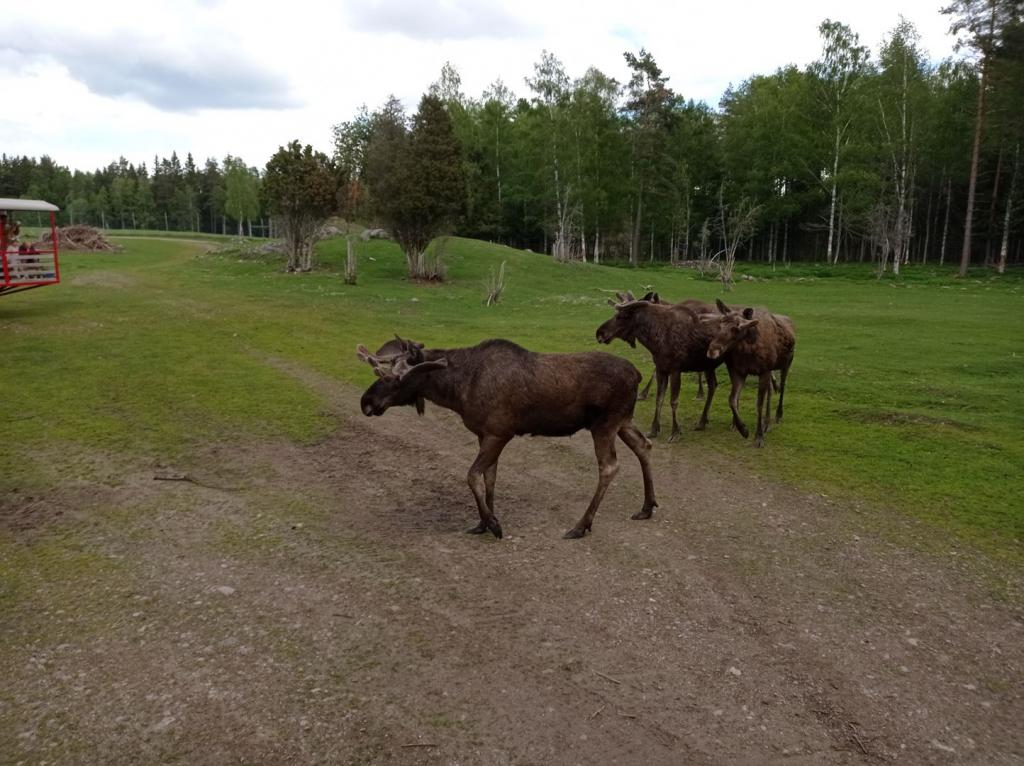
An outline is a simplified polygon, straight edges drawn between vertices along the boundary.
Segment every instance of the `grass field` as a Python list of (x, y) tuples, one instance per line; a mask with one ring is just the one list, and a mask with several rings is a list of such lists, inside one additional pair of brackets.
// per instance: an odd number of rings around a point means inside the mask
[[(542, 352), (596, 349), (594, 330), (610, 313), (605, 290), (655, 288), (669, 300), (723, 296), (718, 283), (661, 266), (632, 270), (590, 265), (556, 265), (547, 257), (467, 240), (451, 240), (447, 249), (448, 285), (407, 283), (403, 257), (391, 242), (359, 243), (359, 286), (343, 284), (344, 241), (328, 241), (320, 247), (321, 270), (306, 276), (285, 275), (276, 261), (208, 254), (195, 242), (124, 238), (123, 254), (69, 254), (62, 259), (63, 285), (0, 299), (0, 392), (0, 492), (44, 490), (58, 473), (97, 471), (91, 454), (160, 460), (202, 443), (281, 435), (304, 442), (321, 436), (334, 426), (313, 394), (265, 363), (267, 355), (289, 359), (362, 387), (373, 377), (354, 357), (357, 342), (375, 347), (397, 332), (434, 346), (459, 346), (500, 335)], [(756, 281), (741, 280), (727, 301), (763, 305), (794, 317), (798, 332), (797, 353), (787, 393), (787, 419), (758, 451), (728, 429), (727, 387), (720, 390), (708, 432), (685, 434), (684, 440), (734, 457), (743, 467), (817, 491), (862, 500), (877, 513), (902, 512), (992, 552), (1020, 562), (1024, 537), (1024, 338), (1021, 333), (1024, 281), (1019, 273), (996, 279), (981, 271), (957, 281), (950, 272), (914, 267), (898, 281), (875, 279), (867, 267), (770, 269), (758, 266), (745, 269)], [(483, 306), (483, 281), (504, 259), (510, 284), (499, 306)], [(634, 361), (646, 375), (652, 368), (645, 351), (618, 344), (609, 349)], [(679, 407), (684, 422), (695, 422), (698, 411), (689, 382)], [(653, 404), (640, 403), (637, 420), (647, 428)], [(753, 389), (749, 388), (743, 406), (753, 420)]]

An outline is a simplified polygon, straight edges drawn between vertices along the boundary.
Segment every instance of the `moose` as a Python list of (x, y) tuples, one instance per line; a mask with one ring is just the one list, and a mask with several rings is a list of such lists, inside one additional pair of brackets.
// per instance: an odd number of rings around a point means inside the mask
[[(656, 437), (660, 432), (660, 415), (666, 389), (671, 381), (670, 405), (672, 414), (672, 431), (668, 441), (674, 441), (681, 436), (677, 418), (677, 410), (681, 372), (703, 372), (707, 380), (707, 394), (701, 417), (694, 430), (703, 430), (708, 422), (708, 414), (717, 386), (716, 369), (724, 360), (710, 358), (707, 354), (714, 328), (700, 320), (704, 313), (695, 310), (693, 306), (700, 307), (701, 301), (688, 301), (676, 304), (664, 304), (653, 300), (635, 299), (628, 293), (620, 294), (618, 302), (608, 301), (615, 309), (615, 315), (600, 326), (595, 333), (598, 342), (607, 344), (618, 337), (634, 347), (638, 341), (651, 352), (655, 365), (658, 384), (654, 417), (649, 436)], [(656, 293), (645, 297), (657, 298)]]
[[(717, 310), (713, 304), (695, 299), (687, 299), (679, 303), (689, 307), (699, 314), (713, 313)], [(648, 398), (652, 384), (656, 381), (657, 373), (654, 371), (638, 394), (638, 400), (643, 401)], [(705, 374), (698, 372), (695, 376), (698, 384), (698, 389), (694, 399), (701, 400), (705, 399)], [(657, 292), (649, 291), (640, 299), (656, 303), (671, 303), (662, 300)], [(620, 302), (636, 300), (630, 290), (624, 293), (617, 292)]]
[(763, 447), (765, 433), (771, 428), (770, 394), (774, 384), (772, 371), (780, 370), (778, 389), (779, 396), (775, 419), (781, 423), (786, 382), (795, 352), (795, 329), (789, 317), (761, 309), (747, 308), (736, 310), (717, 300), (719, 315), (709, 315), (702, 318), (702, 323), (709, 327), (714, 327), (714, 334), (707, 351), (708, 358), (713, 361), (726, 360), (732, 384), (729, 400), (733, 416), (733, 425), (745, 439), (749, 437), (749, 431), (740, 417), (738, 410), (740, 394), (748, 375), (757, 375), (759, 379), (757, 406), (758, 419), (754, 447)]
[(460, 414), (465, 427), (478, 437), (479, 451), (469, 470), (467, 480), (476, 502), (481, 522), (466, 532), (477, 535), (489, 531), (499, 540), (504, 532), (494, 512), (494, 491), (498, 460), (503, 449), (515, 435), (569, 436), (584, 428), (591, 432), (599, 469), (598, 486), (582, 518), (563, 536), (568, 539), (582, 538), (591, 528), (597, 509), (618, 470), (615, 443), (618, 436), (638, 458), (643, 476), (644, 502), (634, 519), (649, 519), (657, 506), (649, 458), (651, 444), (631, 421), (641, 374), (628, 360), (603, 352), (551, 354), (533, 353), (506, 339), (491, 339), (469, 348), (425, 349), (423, 344), (397, 337), (387, 353), (371, 354), (364, 345), (357, 346), (357, 357), (371, 365), (378, 379), (362, 394), (361, 409), (366, 416), (380, 416), (392, 406), (421, 405), (425, 399)]

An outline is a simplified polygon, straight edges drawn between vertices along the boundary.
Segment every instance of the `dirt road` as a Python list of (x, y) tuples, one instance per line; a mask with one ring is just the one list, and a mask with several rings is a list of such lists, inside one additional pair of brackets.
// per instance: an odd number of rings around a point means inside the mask
[[(940, 543), (929, 554), (891, 541), (929, 536), (911, 524), (880, 525), (872, 515), (751, 476), (700, 453), (697, 435), (681, 446), (655, 445), (654, 464), (660, 506), (651, 522), (629, 520), (643, 500), (639, 469), (627, 450), (619, 449), (621, 469), (586, 540), (562, 541), (594, 491), (596, 467), (587, 433), (568, 440), (519, 439), (510, 444), (499, 465), (496, 506), (506, 539), (463, 535), (477, 519), (465, 478), (476, 441), (452, 415), (431, 406), (423, 419), (409, 409), (369, 420), (358, 413), (358, 391), (287, 364), (271, 361), (322, 394), (339, 428), (321, 444), (208, 445), (183, 466), (89, 456), (91, 479), (69, 482), (30, 502), (16, 493), (0, 499), (0, 523), (23, 541), (32, 569), (0, 625), (0, 744), (2, 763), (699, 764), (1024, 763), (1024, 620), (1018, 578)], [(152, 480), (185, 474), (199, 482)]]

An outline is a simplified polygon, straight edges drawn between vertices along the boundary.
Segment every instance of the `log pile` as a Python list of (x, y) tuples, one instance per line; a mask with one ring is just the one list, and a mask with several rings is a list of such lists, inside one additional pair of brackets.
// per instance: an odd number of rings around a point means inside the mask
[[(116, 252), (122, 250), (121, 246), (111, 243), (106, 237), (102, 231), (94, 227), (86, 225), (74, 225), (58, 228), (57, 232), (59, 249), (66, 251)], [(50, 232), (45, 232), (41, 243), (48, 244), (51, 239)]]

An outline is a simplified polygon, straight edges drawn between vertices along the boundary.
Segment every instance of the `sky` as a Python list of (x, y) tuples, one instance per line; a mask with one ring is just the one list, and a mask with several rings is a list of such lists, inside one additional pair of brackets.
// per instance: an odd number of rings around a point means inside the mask
[(280, 145), (296, 139), (330, 154), (333, 125), (351, 118), (362, 103), (373, 109), (394, 93), (411, 111), (447, 61), (457, 67), (465, 94), (477, 97), (499, 77), (517, 95), (530, 95), (524, 82), (545, 49), (557, 55), (574, 78), (593, 65), (622, 82), (629, 79), (622, 52), (649, 49), (679, 95), (716, 105), (727, 86), (791, 63), (802, 67), (820, 56), (819, 24), (825, 17), (847, 23), (874, 52), (902, 15), (917, 26), (923, 47), (935, 62), (952, 54), (954, 40), (935, 0), (862, 0), (858, 2), (777, 0), (773, 2), (636, 0), (565, 2), (558, 0), (292, 0), (272, 5), (246, 0), (52, 0), (41, 7), (22, 2), (5, 8), (0, 26), (0, 67), (4, 106), (0, 111), (0, 153), (49, 157), (73, 169), (93, 170), (125, 156), (133, 164), (191, 151), (198, 163), (231, 154), (261, 168)]

